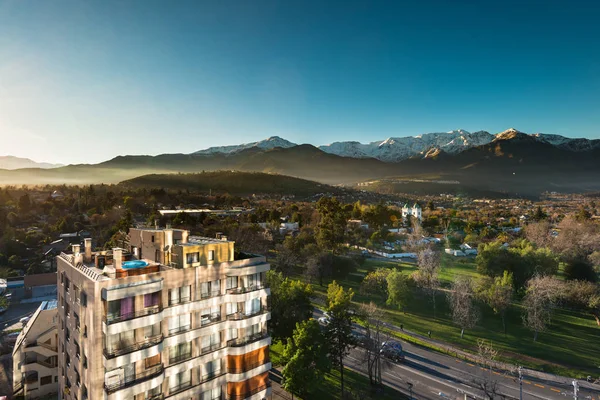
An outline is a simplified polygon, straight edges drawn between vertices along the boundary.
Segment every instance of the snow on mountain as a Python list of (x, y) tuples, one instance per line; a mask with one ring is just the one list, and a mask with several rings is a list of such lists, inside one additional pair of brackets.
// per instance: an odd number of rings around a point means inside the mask
[(216, 154), (220, 153), (225, 154), (233, 154), (243, 150), (256, 147), (257, 148), (265, 150), (276, 148), (278, 147), (283, 148), (288, 148), (296, 146), (297, 144), (276, 136), (274, 136), (267, 139), (255, 142), (237, 145), (212, 147), (192, 153), (195, 154)]
[(583, 138), (568, 138), (563, 136), (552, 134), (547, 134), (537, 133), (530, 135), (533, 137), (542, 142), (550, 144), (565, 150), (576, 151), (587, 151), (596, 149), (600, 148), (600, 139), (594, 139), (594, 140)]
[(338, 142), (318, 147), (325, 152), (347, 157), (362, 158), (370, 157), (389, 162), (396, 162), (421, 154), (425, 154), (432, 148), (437, 148), (451, 154), (455, 154), (472, 147), (484, 144), (491, 142), (494, 136), (484, 131), (480, 131), (472, 133), (461, 129), (448, 132), (434, 133), (428, 133), (416, 136), (408, 137), (391, 137), (385, 140), (372, 142), (367, 144), (362, 144), (358, 142)]

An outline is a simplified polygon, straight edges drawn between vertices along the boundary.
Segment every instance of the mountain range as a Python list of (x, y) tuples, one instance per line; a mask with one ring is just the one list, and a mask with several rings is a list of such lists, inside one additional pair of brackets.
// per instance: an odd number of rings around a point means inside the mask
[(21, 158), (13, 156), (0, 156), (0, 169), (13, 170), (25, 168), (39, 168), (43, 169), (60, 167), (60, 164), (40, 163), (34, 161), (28, 158)]
[(190, 154), (165, 154), (154, 156), (139, 156), (123, 155), (98, 164), (71, 165), (52, 169), (33, 168), (12, 170), (0, 169), (0, 184), (64, 184), (116, 183), (147, 174), (184, 173), (224, 170), (273, 173), (306, 179), (328, 184), (352, 184), (376, 181), (397, 191), (411, 191), (413, 182), (427, 182), (427, 191), (435, 193), (447, 192), (451, 187), (447, 182), (452, 182), (455, 188), (501, 193), (505, 195), (538, 195), (544, 191), (573, 192), (600, 191), (600, 140), (572, 139), (556, 135), (526, 134), (513, 128), (495, 135), (482, 131), (472, 133), (462, 130), (440, 133), (433, 133), (407, 138), (392, 138), (374, 143), (341, 142), (318, 147), (307, 144), (298, 145), (278, 137), (242, 145), (211, 148)]
[[(446, 132), (428, 133), (416, 136), (402, 137), (391, 137), (384, 140), (371, 142), (365, 144), (355, 141), (336, 142), (317, 147), (327, 153), (345, 157), (358, 158), (373, 158), (387, 162), (397, 162), (418, 156), (425, 156), (432, 151), (436, 152), (441, 151), (451, 154), (456, 154), (471, 148), (487, 144), (499, 139), (509, 138), (517, 134), (525, 134), (513, 128), (494, 135), (486, 131), (469, 132), (461, 129)], [(245, 144), (217, 147), (212, 147), (198, 151), (192, 154), (231, 154), (251, 148), (267, 150), (278, 147), (283, 148), (290, 148), (298, 145), (278, 136), (274, 136), (264, 140)], [(600, 148), (600, 140), (592, 140), (583, 138), (573, 139), (558, 135), (536, 133), (529, 136), (540, 142), (549, 144), (566, 150), (577, 151), (587, 151)]]

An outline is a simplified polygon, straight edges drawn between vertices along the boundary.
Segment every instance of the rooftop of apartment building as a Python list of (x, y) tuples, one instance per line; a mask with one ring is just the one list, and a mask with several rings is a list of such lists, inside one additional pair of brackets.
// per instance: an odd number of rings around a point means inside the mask
[[(131, 243), (125, 246), (130, 248), (114, 248), (110, 250), (92, 251), (91, 246), (92, 242), (91, 238), (85, 239), (83, 253), (80, 246), (76, 244), (71, 247), (71, 253), (62, 252), (59, 257), (81, 271), (90, 279), (94, 281), (102, 281), (149, 274), (178, 268), (182, 268), (182, 264), (158, 262), (138, 253), (138, 248), (132, 245), (134, 241), (138, 245), (145, 242), (142, 238), (142, 233), (151, 234), (153, 244), (155, 239), (154, 235), (169, 233), (170, 242), (164, 244), (163, 252), (170, 251), (177, 246), (188, 248), (192, 246), (233, 246), (234, 242), (229, 240), (223, 234), (217, 234), (216, 238), (197, 236), (189, 236), (189, 231), (177, 229), (154, 227), (156, 228), (130, 228)], [(230, 268), (252, 265), (252, 259), (257, 262), (266, 261), (263, 256), (238, 252), (232, 252), (232, 259), (224, 260)], [(140, 239), (136, 239), (139, 234)]]
[[(30, 331), (35, 324), (40, 314), (44, 311), (57, 310), (57, 300), (52, 300), (50, 301), (43, 301), (35, 312), (31, 317), (23, 329), (20, 333), (15, 343), (13, 350), (13, 354), (17, 351), (23, 342), (23, 341), (28, 335)], [(51, 326), (50, 329), (57, 327), (55, 326)]]

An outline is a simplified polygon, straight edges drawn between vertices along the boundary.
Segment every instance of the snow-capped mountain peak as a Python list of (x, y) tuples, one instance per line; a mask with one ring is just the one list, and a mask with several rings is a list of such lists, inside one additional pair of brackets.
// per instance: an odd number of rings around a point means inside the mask
[(268, 138), (260, 141), (236, 145), (212, 147), (198, 151), (192, 154), (216, 154), (220, 153), (225, 154), (233, 154), (243, 150), (256, 147), (265, 150), (276, 148), (289, 148), (298, 145), (278, 136), (272, 136)]

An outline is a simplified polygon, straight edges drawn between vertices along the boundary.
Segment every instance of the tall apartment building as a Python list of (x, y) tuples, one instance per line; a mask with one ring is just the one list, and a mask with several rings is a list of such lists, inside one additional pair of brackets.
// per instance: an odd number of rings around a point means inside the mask
[(234, 252), (234, 241), (190, 236), (187, 231), (171, 229), (130, 229), (128, 249), (115, 248), (110, 251), (92, 252), (90, 239), (86, 239), (83, 254), (75, 244), (72, 253), (57, 256), (58, 295), (59, 389), (61, 399), (95, 400), (190, 399), (204, 399), (256, 400), (270, 398), (271, 391), (268, 373), (271, 367), (269, 356), (270, 338), (267, 333), (267, 322), (270, 318), (267, 301), (271, 291), (265, 286), (265, 275), (269, 265), (264, 257)]
[(22, 396), (26, 399), (34, 399), (58, 393), (58, 358), (57, 347), (58, 343), (57, 332), (57, 301), (43, 301), (18, 336), (13, 351), (13, 388), (15, 397)]

